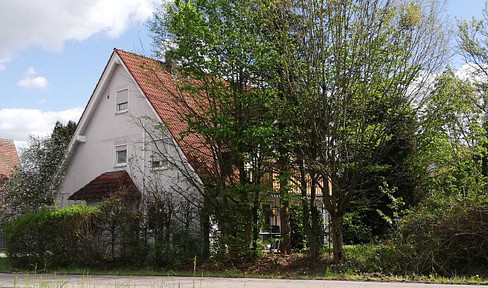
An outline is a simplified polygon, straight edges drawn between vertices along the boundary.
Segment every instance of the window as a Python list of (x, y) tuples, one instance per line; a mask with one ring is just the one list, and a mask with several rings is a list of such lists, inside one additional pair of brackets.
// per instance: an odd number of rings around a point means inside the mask
[(116, 113), (120, 113), (127, 112), (128, 110), (128, 89), (124, 89), (116, 92)]
[(154, 155), (154, 153), (151, 157), (150, 164), (151, 170), (159, 170), (166, 169), (170, 166), (169, 165), (168, 161), (162, 159), (162, 157), (158, 155)]
[(127, 163), (127, 145), (117, 145), (119, 146), (115, 146), (115, 166), (125, 166)]

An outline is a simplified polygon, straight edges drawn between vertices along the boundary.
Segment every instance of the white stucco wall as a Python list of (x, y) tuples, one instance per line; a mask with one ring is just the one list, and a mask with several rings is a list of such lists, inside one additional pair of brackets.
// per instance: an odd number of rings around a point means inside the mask
[[(159, 192), (164, 191), (172, 192), (176, 189), (194, 195), (198, 198), (197, 192), (188, 185), (183, 174), (170, 163), (168, 169), (151, 170), (151, 155), (155, 149), (151, 138), (138, 121), (143, 116), (145, 124), (150, 126), (156, 123), (144, 118), (148, 117), (157, 121), (157, 116), (131, 76), (122, 65), (116, 64), (110, 71), (106, 71), (108, 79), (104, 85), (92, 100), (96, 101), (89, 114), (83, 116), (87, 122), (77, 134), (85, 137), (85, 142), (77, 142), (68, 161), (65, 179), (62, 184), (58, 198), (58, 206), (64, 207), (76, 204), (75, 201), (67, 200), (69, 196), (103, 173), (123, 169), (128, 171), (139, 190), (145, 197), (156, 185)], [(151, 135), (164, 140), (158, 141), (161, 151), (166, 151), (171, 158), (171, 162), (179, 158), (178, 149), (173, 145), (174, 141), (168, 131), (162, 133), (158, 135)], [(116, 91), (129, 88), (128, 112), (116, 114)], [(115, 145), (127, 144), (129, 164), (119, 168), (115, 163)]]

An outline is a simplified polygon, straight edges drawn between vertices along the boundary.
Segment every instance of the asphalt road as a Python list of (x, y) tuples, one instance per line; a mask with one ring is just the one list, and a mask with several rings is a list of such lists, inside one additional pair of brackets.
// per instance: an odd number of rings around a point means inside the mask
[(488, 286), (459, 285), (408, 283), (386, 283), (346, 281), (304, 280), (268, 279), (242, 278), (214, 278), (210, 277), (198, 278), (184, 277), (128, 276), (104, 276), (92, 275), (88, 276), (72, 275), (44, 275), (14, 274), (0, 273), (0, 287), (23, 287), (64, 288), (77, 287), (81, 288), (102, 287), (118, 288), (129, 287), (174, 288), (245, 288), (255, 287), (278, 288), (293, 288), (297, 287), (302, 288), (363, 288), (367, 287), (382, 288), (432, 288), (436, 287), (445, 288), (459, 288), (488, 287)]

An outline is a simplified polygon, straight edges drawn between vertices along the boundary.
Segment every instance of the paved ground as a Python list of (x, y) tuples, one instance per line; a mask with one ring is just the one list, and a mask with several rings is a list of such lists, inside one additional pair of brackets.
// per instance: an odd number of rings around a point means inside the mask
[(180, 277), (159, 277), (139, 276), (135, 277), (121, 276), (99, 276), (95, 275), (89, 276), (67, 275), (37, 275), (15, 274), (4, 274), (0, 273), (0, 287), (42, 287), (67, 288), (71, 287), (88, 288), (95, 287), (108, 288), (139, 287), (162, 288), (250, 288), (255, 287), (278, 288), (358, 288), (374, 287), (375, 288), (431, 288), (438, 287), (442, 288), (481, 287), (488, 287), (488, 286), (458, 285), (448, 285), (405, 283), (385, 283), (342, 281), (308, 280), (257, 279), (241, 278), (214, 278), (208, 277), (202, 278)]

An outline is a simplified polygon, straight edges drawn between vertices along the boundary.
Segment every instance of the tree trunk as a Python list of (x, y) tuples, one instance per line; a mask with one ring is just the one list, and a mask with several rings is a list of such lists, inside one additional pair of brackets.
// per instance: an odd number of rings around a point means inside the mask
[(311, 262), (315, 264), (318, 260), (320, 255), (319, 226), (319, 220), (318, 213), (316, 205), (311, 205), (310, 209), (311, 215), (311, 223), (310, 244), (310, 248)]
[(310, 245), (310, 254), (312, 263), (316, 263), (319, 258), (320, 253), (319, 232), (319, 221), (318, 212), (316, 204), (316, 195), (317, 181), (314, 173), (311, 176), (311, 182), (310, 205), (310, 233), (309, 237)]
[(280, 248), (280, 253), (284, 255), (291, 255), (291, 228), (288, 196), (289, 192), (288, 185), (289, 187), (288, 166), (288, 159), (286, 155), (286, 150), (282, 148), (280, 152), (279, 162), (280, 176), (280, 205), (280, 216), (281, 232), (282, 242)]
[(280, 248), (280, 253), (284, 255), (290, 255), (291, 253), (291, 226), (290, 222), (289, 205), (289, 201), (282, 201), (280, 211), (281, 236), (283, 240), (281, 245)]
[(260, 190), (256, 189), (254, 196), (253, 207), (252, 211), (253, 223), (253, 239), (252, 246), (253, 250), (257, 250), (258, 249), (259, 229), (258, 220), (259, 222), (259, 212), (258, 214), (259, 208), (259, 196)]
[(301, 196), (302, 200), (301, 201), (303, 213), (302, 214), (302, 224), (304, 229), (304, 233), (309, 244), (310, 246), (310, 241), (312, 233), (310, 225), (310, 215), (309, 204), (307, 198), (307, 190), (308, 184), (304, 165), (303, 160), (301, 160), (297, 163), (299, 163), (300, 177), (300, 182)]
[(333, 260), (334, 264), (338, 264), (344, 262), (345, 258), (343, 238), (342, 230), (343, 222), (343, 214), (333, 213), (331, 214), (332, 226), (332, 230), (333, 252)]

